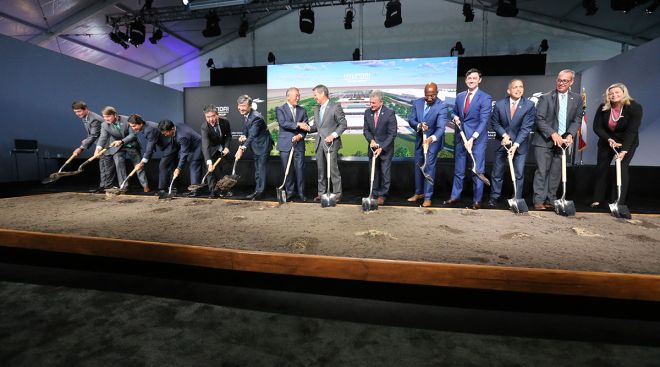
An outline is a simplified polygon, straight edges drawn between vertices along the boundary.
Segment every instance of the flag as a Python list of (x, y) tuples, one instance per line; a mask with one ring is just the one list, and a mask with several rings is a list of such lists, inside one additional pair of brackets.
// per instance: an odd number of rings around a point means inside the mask
[(580, 128), (577, 133), (578, 137), (578, 151), (583, 151), (587, 146), (587, 127), (586, 104), (586, 100), (587, 96), (586, 91), (583, 87), (582, 91), (583, 107), (583, 115), (581, 124)]

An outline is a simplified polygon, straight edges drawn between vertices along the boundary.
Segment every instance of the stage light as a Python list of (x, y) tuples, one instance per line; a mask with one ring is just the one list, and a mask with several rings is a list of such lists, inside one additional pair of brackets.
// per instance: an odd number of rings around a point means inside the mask
[(114, 31), (109, 34), (111, 40), (116, 43), (120, 45), (125, 49), (128, 49), (128, 44), (118, 35), (117, 31)]
[(344, 25), (344, 29), (348, 30), (352, 29), (352, 25), (354, 18), (354, 10), (351, 3), (345, 10)]
[(240, 5), (246, 5), (250, 4), (253, 0), (194, 0), (186, 2), (189, 4), (184, 3), (184, 5), (187, 5), (190, 10), (198, 10), (216, 8), (226, 7)]
[(354, 61), (361, 60), (361, 56), (360, 49), (356, 47), (352, 55)]
[(598, 10), (597, 3), (596, 5), (596, 0), (583, 0), (582, 5), (585, 10), (585, 15), (588, 16), (592, 16), (596, 14)]
[(518, 2), (515, 0), (498, 0), (498, 6), (496, 11), (496, 15), (503, 17), (516, 17), (518, 13), (518, 9), (516, 3)]
[(454, 56), (454, 52), (457, 52), (459, 56), (460, 55), (463, 55), (465, 51), (465, 50), (460, 41), (459, 41), (457, 42), (456, 42), (455, 46), (451, 48), (450, 52), (450, 56)]
[(548, 51), (549, 47), (549, 45), (547, 39), (543, 39), (540, 44), (538, 49), (538, 53), (541, 54)]
[(657, 9), (659, 1), (658, 0), (654, 0), (646, 9), (645, 7), (645, 14), (649, 15), (654, 13)]
[(313, 33), (315, 25), (314, 12), (311, 7), (312, 6), (302, 7), (299, 13), (299, 27), (301, 32), (309, 34)]
[(159, 28), (154, 27), (154, 30), (151, 37), (149, 39), (150, 43), (155, 44), (159, 43), (157, 42), (163, 38), (163, 33), (161, 29)]
[(390, 0), (386, 5), (386, 18), (384, 24), (385, 27), (388, 28), (396, 26), (402, 24), (401, 5), (399, 0)]
[(144, 24), (143, 24), (141, 20), (136, 18), (130, 25), (129, 39), (129, 43), (130, 43), (136, 47), (144, 43), (146, 34), (146, 28)]
[(463, 5), (463, 9), (462, 14), (463, 14), (465, 18), (465, 22), (473, 22), (474, 18), (474, 11), (472, 5), (465, 2)]
[(152, 9), (153, 1), (154, 0), (146, 0), (144, 5), (142, 9), (143, 11), (146, 10), (148, 10), (147, 11)]
[(216, 68), (214, 62), (213, 58), (209, 58), (206, 64), (207, 68), (211, 69), (215, 69)]
[(249, 29), (249, 24), (246, 16), (245, 13), (242, 17), (241, 23), (239, 27), (239, 32), (238, 30), (239, 37), (246, 37), (247, 33)]
[(272, 65), (274, 65), (276, 61), (275, 54), (274, 56), (273, 52), (269, 52), (267, 58), (268, 63)]
[(182, 0), (183, 5), (186, 6), (189, 4), (189, 0)]
[(203, 36), (208, 38), (212, 37), (216, 37), (221, 35), (221, 29), (219, 25), (219, 18), (214, 11), (210, 11), (206, 16), (206, 28), (202, 32)]

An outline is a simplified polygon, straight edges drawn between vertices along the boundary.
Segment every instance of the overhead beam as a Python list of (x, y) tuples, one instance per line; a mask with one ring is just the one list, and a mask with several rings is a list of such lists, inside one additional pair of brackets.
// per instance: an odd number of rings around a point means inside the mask
[(93, 2), (93, 4), (86, 8), (66, 18), (52, 27), (46, 29), (43, 33), (28, 40), (28, 42), (42, 46), (50, 40), (61, 35), (74, 26), (85, 21), (101, 12), (107, 7), (115, 4), (119, 2), (118, 0), (102, 0)]

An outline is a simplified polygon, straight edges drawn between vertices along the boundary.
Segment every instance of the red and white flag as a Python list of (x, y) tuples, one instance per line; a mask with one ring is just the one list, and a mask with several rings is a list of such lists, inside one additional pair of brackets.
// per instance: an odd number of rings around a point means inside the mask
[(586, 104), (586, 100), (587, 96), (586, 91), (583, 87), (582, 91), (583, 107), (583, 116), (580, 128), (577, 133), (578, 137), (578, 151), (584, 150), (587, 146), (587, 127)]

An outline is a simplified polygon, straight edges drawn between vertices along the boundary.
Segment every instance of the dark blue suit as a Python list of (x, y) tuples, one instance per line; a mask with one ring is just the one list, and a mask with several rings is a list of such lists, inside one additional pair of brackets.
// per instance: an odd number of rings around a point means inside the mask
[(142, 130), (138, 134), (132, 129), (130, 129), (131, 133), (135, 135), (141, 134), (147, 142), (145, 150), (142, 156), (142, 162), (147, 163), (151, 158), (157, 147), (161, 149), (162, 153), (162, 157), (159, 164), (159, 172), (158, 189), (162, 190), (166, 189), (169, 183), (171, 173), (174, 169), (177, 162), (176, 159), (178, 151), (171, 142), (173, 138), (169, 138), (161, 134), (157, 123), (149, 121), (146, 121)]
[[(513, 162), (516, 177), (517, 197), (519, 199), (523, 197), (524, 174), (524, 168), (526, 157), (529, 147), (529, 135), (534, 125), (536, 110), (533, 102), (523, 97), (518, 102), (514, 116), (511, 119), (511, 99), (508, 97), (496, 102), (490, 121), (492, 128), (496, 133), (496, 139), (501, 141), (504, 134), (508, 135), (513, 143), (519, 145), (514, 155)], [(508, 151), (501, 145), (496, 149), (494, 165), (492, 171), (490, 199), (495, 200), (500, 197), (505, 168), (509, 165), (507, 159)]]
[[(492, 104), (492, 97), (478, 88), (476, 92), (472, 97), (466, 114), (463, 113), (467, 91), (462, 92), (457, 95), (451, 118), (458, 116), (461, 122), (461, 127), (464, 131), (468, 140), (476, 131), (479, 136), (473, 142), (472, 152), (476, 162), (476, 172), (484, 172), (485, 168), (485, 156), (488, 137), (487, 130), (487, 125), (491, 114)], [(459, 199), (462, 191), (465, 175), (467, 159), (467, 151), (461, 138), (458, 132), (455, 135), (455, 170), (452, 190), (450, 199)], [(484, 183), (475, 176), (473, 176), (473, 202), (478, 203), (482, 200)]]
[(201, 135), (185, 124), (175, 124), (176, 128), (176, 132), (173, 138), (174, 145), (178, 147), (179, 157), (177, 168), (182, 169), (188, 161), (190, 164), (189, 168), (191, 184), (199, 184), (202, 176), (202, 169), (204, 165), (202, 151)]
[(255, 166), (255, 181), (256, 183), (255, 192), (261, 193), (265, 190), (267, 166), (266, 166), (268, 157), (273, 144), (272, 138), (265, 122), (261, 114), (257, 111), (251, 110), (244, 122), (244, 130), (243, 134), (248, 139), (242, 144), (253, 151)]
[[(307, 132), (298, 129), (297, 122), (308, 122), (308, 118), (305, 108), (298, 106), (295, 107), (295, 118), (292, 114), (290, 104), (286, 103), (276, 108), (276, 116), (279, 126), (279, 135), (277, 145), (277, 149), (280, 153), (282, 163), (285, 170), (287, 165), (292, 144), (292, 138), (300, 133), (304, 139)], [(293, 172), (290, 171), (285, 183), (285, 188), (287, 196), (292, 196), (295, 190), (294, 183), (294, 176), (300, 199), (304, 197), (304, 189), (305, 185), (304, 176), (304, 166), (305, 144), (304, 140), (300, 140), (296, 145), (294, 149), (292, 161), (293, 167)]]
[[(373, 140), (383, 149), (376, 162), (372, 196), (377, 197), (386, 197), (389, 192), (391, 175), (390, 171), (392, 159), (394, 155), (394, 143), (397, 133), (397, 119), (393, 110), (383, 105), (378, 112), (378, 125), (375, 126), (374, 112), (369, 108), (365, 110), (364, 117), (364, 125), (363, 132), (368, 144)], [(372, 159), (373, 154), (368, 145), (368, 156)]]
[[(447, 105), (437, 98), (429, 108), (426, 113), (424, 111), (426, 103), (424, 97), (413, 101), (411, 113), (408, 120), (410, 127), (416, 131), (415, 150), (415, 164), (420, 167), (424, 162), (424, 157), (422, 144), (423, 136), (422, 128), (418, 126), (421, 122), (425, 122), (429, 128), (425, 133), (428, 137), (435, 136), (437, 140), (429, 146), (427, 158), (427, 164), (425, 168), (426, 173), (435, 179), (435, 169), (438, 152), (443, 148), (445, 127), (447, 120)], [(419, 167), (415, 167), (415, 194), (418, 195), (423, 193), (426, 200), (430, 200), (433, 194), (433, 184), (429, 183), (424, 177)]]

